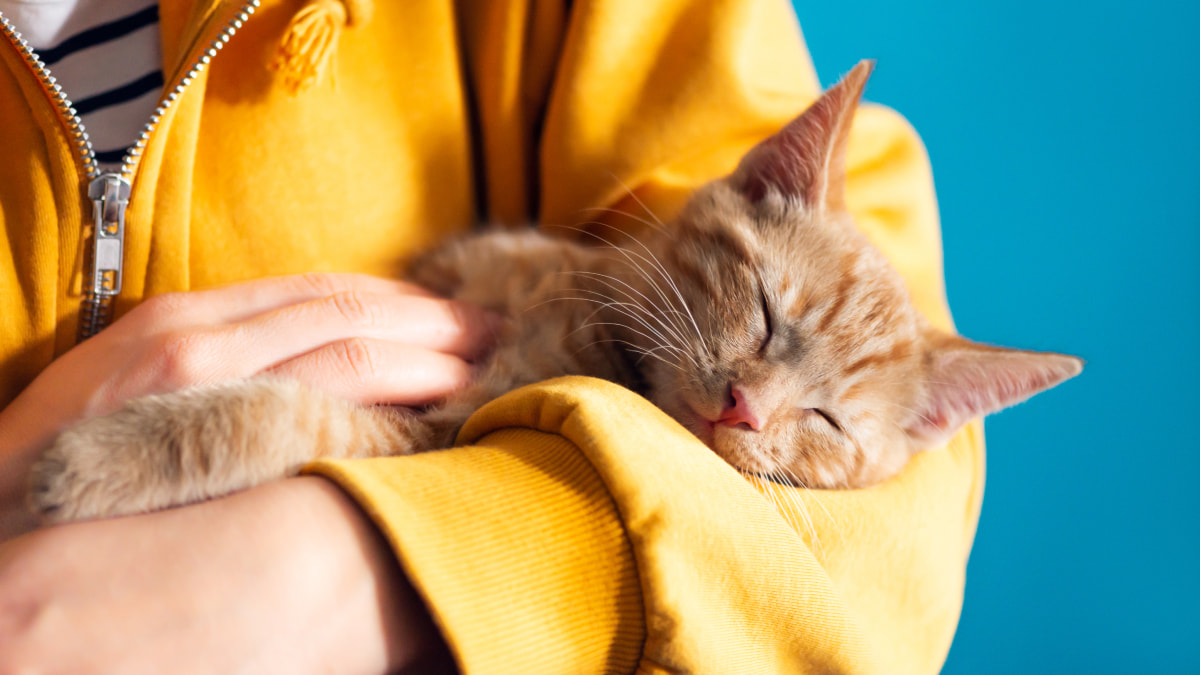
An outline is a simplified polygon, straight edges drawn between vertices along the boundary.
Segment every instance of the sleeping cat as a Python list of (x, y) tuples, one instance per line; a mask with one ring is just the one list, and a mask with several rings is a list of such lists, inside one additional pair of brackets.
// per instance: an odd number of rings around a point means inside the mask
[(439, 293), (483, 305), (508, 317), (494, 352), (480, 365), (474, 384), (427, 411), (357, 406), (289, 381), (262, 377), (134, 400), (112, 415), (83, 422), (64, 433), (36, 464), (32, 475), (34, 507), (44, 520), (59, 521), (148, 511), (210, 498), (292, 474), (314, 458), (399, 455), (448, 446), (465, 419), (487, 401), (520, 386), (560, 375), (577, 374), (605, 378), (642, 393), (732, 465), (743, 471), (808, 488), (868, 487), (898, 472), (913, 454), (944, 442), (967, 420), (1013, 404), (1080, 373), (1082, 363), (1074, 357), (987, 347), (932, 328), (914, 309), (898, 274), (855, 228), (843, 202), (844, 156), (849, 126), (872, 65), (864, 61), (785, 128), (750, 151), (731, 175), (699, 188), (673, 222), (636, 240), (602, 236), (609, 247), (586, 246), (532, 232), (494, 232), (454, 241), (417, 260), (409, 278)]

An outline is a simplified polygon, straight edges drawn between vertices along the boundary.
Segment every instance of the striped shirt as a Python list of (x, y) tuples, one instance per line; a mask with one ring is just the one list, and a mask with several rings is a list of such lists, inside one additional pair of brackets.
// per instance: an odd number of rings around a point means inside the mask
[(154, 111), (161, 97), (163, 86), (157, 0), (0, 0), (0, 10), (16, 27), (33, 47), (72, 102), (89, 136), (102, 171), (119, 170), (124, 155)]

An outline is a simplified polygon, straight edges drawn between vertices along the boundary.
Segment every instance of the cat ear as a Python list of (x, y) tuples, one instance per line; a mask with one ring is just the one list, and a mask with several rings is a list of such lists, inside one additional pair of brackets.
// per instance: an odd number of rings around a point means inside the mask
[(823, 206), (833, 210), (844, 210), (845, 148), (853, 116), (867, 80), (874, 66), (874, 61), (865, 60), (860, 62), (836, 85), (827, 91), (803, 113), (773, 136), (763, 141), (744, 156), (732, 177), (733, 186), (753, 202), (760, 202), (772, 189), (787, 199), (797, 199), (809, 206)]
[(924, 397), (907, 428), (908, 435), (922, 447), (934, 445), (945, 441), (970, 419), (992, 413), (1025, 400), (1035, 394), (1052, 387), (1080, 373), (1084, 364), (1079, 358), (1062, 354), (1022, 351), (979, 344), (957, 336), (942, 335), (935, 337), (927, 365)]

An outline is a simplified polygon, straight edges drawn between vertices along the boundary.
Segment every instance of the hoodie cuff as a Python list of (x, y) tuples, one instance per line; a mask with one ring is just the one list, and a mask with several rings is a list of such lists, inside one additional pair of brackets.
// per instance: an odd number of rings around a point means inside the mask
[(361, 460), (322, 460), (309, 465), (304, 471), (331, 479), (355, 499), (387, 538), (408, 578), (422, 596), (463, 673), (633, 672), (637, 666), (645, 640), (644, 610), (634, 554), (615, 505), (600, 476), (576, 446), (560, 435), (522, 428), (504, 428), (477, 439), (472, 446), (402, 457)]

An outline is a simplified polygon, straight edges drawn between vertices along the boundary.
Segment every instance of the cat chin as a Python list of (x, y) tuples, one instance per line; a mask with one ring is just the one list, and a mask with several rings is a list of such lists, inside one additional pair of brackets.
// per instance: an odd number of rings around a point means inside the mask
[(762, 451), (761, 447), (765, 442), (760, 432), (742, 428), (717, 425), (711, 431), (710, 439), (706, 443), (714, 452), (732, 466), (743, 472), (767, 475), (774, 473), (777, 469), (776, 463)]
[(688, 404), (682, 403), (668, 407), (660, 403), (659, 406), (667, 410), (676, 420), (716, 454), (732, 466), (740, 471), (752, 473), (769, 473), (776, 469), (775, 464), (763, 457), (763, 453), (755, 448), (762, 441), (760, 432), (717, 424), (695, 410)]

